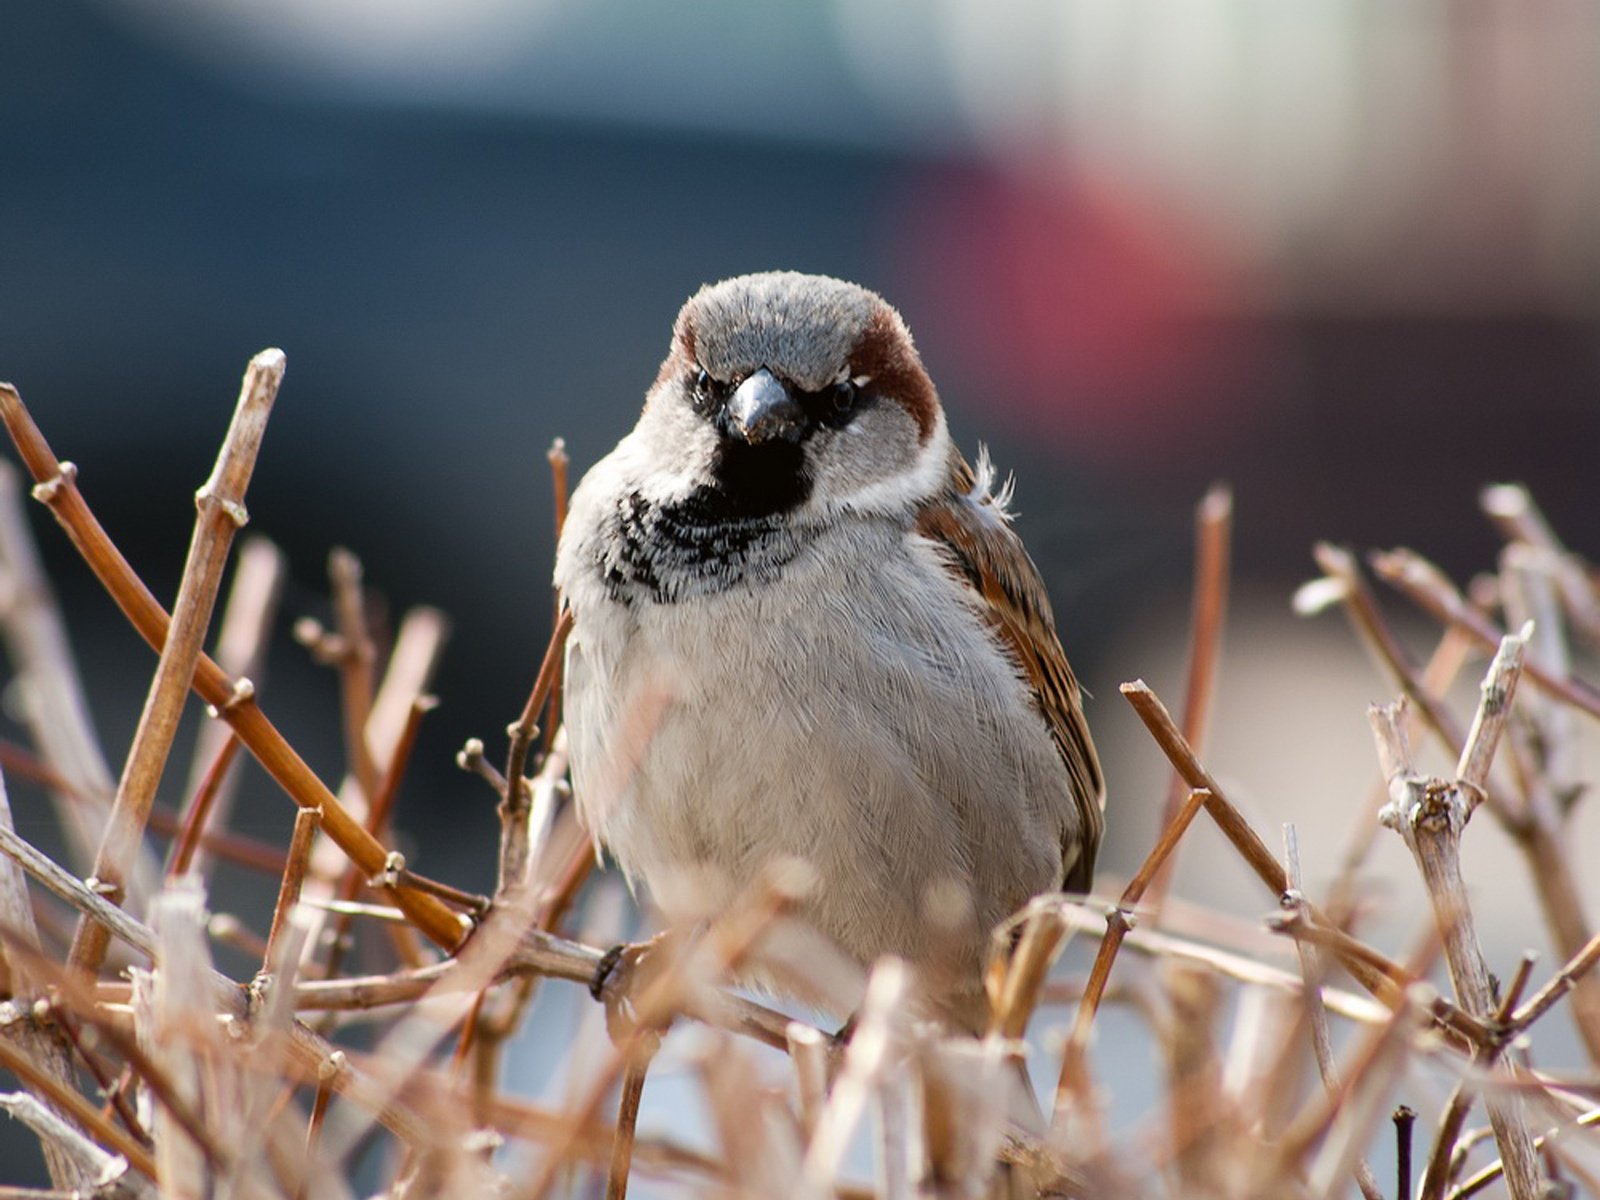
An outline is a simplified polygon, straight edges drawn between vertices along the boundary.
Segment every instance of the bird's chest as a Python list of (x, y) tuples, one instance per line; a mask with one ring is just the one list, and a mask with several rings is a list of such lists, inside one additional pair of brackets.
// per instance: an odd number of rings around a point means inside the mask
[(651, 876), (656, 863), (751, 863), (818, 850), (839, 826), (881, 820), (856, 797), (862, 768), (901, 773), (900, 791), (917, 787), (900, 745), (932, 706), (916, 670), (928, 637), (916, 628), (917, 587), (902, 535), (864, 539), (795, 538), (747, 544), (744, 557), (712, 567), (652, 548), (649, 569), (621, 582), (599, 568), (587, 609), (573, 603), (578, 622), (569, 656), (569, 716), (578, 793), (592, 825), (631, 872)]

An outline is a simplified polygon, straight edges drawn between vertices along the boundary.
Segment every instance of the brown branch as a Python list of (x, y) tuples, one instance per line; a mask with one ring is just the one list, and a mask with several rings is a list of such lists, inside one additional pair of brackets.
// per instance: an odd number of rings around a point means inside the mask
[(230, 730), (222, 742), (214, 760), (201, 779), (199, 785), (179, 818), (179, 833), (172, 847), (170, 860), (165, 874), (169, 880), (188, 872), (208, 821), (213, 804), (236, 757), (240, 743)]
[[(66, 1048), (32, 1017), (30, 1007), (43, 1001), (45, 993), (25, 960), (40, 957), (40, 939), (24, 875), (16, 861), (0, 857), (0, 997), (11, 1001), (3, 1007), (15, 1015), (8, 1021), (0, 1009), (0, 1039), (13, 1042), (17, 1049), (65, 1088), (73, 1088), (74, 1078)], [(64, 1188), (91, 1184), (77, 1158), (53, 1138), (43, 1138), (41, 1143), (51, 1182)], [(0, 829), (16, 834), (4, 778), (0, 774)], [(54, 1110), (56, 1116), (67, 1120), (65, 1112)], [(39, 1100), (49, 1109), (48, 1099)]]
[(636, 1126), (646, 1077), (657, 1046), (651, 1039), (636, 1047), (623, 1072), (618, 1105), (618, 1114), (605, 1194), (606, 1200), (625, 1200), (636, 1135)]
[(1527, 1029), (1564, 996), (1600, 961), (1600, 933), (1596, 933), (1567, 963), (1550, 981), (1510, 1018), (1509, 1024), (1513, 1032), (1519, 1033)]
[(0, 1039), (0, 1066), (12, 1072), (28, 1087), (44, 1095), (52, 1106), (62, 1111), (103, 1146), (126, 1159), (132, 1167), (153, 1180), (157, 1175), (155, 1161), (145, 1147), (119, 1126), (108, 1120), (76, 1091), (66, 1087), (26, 1055), (15, 1049), (5, 1039)]
[[(1195, 576), (1192, 595), (1190, 651), (1181, 727), (1188, 744), (1204, 752), (1228, 600), (1233, 512), (1233, 499), (1230, 486), (1216, 482), (1207, 492), (1195, 511)], [(1170, 828), (1194, 789), (1175, 770), (1165, 801), (1160, 828)], [(1151, 885), (1150, 909), (1160, 912), (1177, 863), (1175, 854), (1160, 870)]]
[[(1277, 898), (1289, 888), (1285, 870), (1195, 756), (1158, 697), (1141, 680), (1121, 685), (1121, 690), (1165, 754), (1193, 787), (1209, 793), (1203, 805), (1247, 864)], [(1366, 947), (1361, 955), (1347, 953), (1340, 945), (1333, 945), (1344, 966), (1358, 982), (1381, 998), (1391, 993), (1393, 980), (1407, 978), (1404, 968)], [(1435, 1018), (1475, 1044), (1482, 1040), (1485, 1031), (1481, 1021), (1441, 998), (1434, 1011)], [(1314, 905), (1307, 908), (1319, 924), (1326, 926), (1326, 920)]]
[[(155, 648), (164, 644), (171, 620), (111, 541), (77, 490), (74, 469), (58, 461), (13, 388), (0, 384), (0, 414), (28, 470), (39, 483), (34, 494), (49, 507), (82, 556), (140, 635)], [(386, 852), (345, 809), (256, 705), (252, 689), (228, 677), (208, 656), (201, 655), (194, 677), (194, 690), (228, 722), (266, 770), (300, 807), (323, 809), (324, 830), (363, 872), (374, 874), (381, 870)], [(457, 947), (469, 929), (462, 919), (433, 898), (401, 890), (395, 899), (426, 936), (447, 949)]]
[[(1423, 876), (1441, 935), (1458, 1001), (1466, 1011), (1485, 1018), (1495, 1012), (1497, 1006), (1460, 870), (1459, 845), (1461, 834), (1481, 794), (1496, 744), (1507, 718), (1523, 663), (1526, 638), (1506, 637), (1486, 675), (1473, 727), (1458, 763), (1456, 784), (1422, 778), (1412, 768), (1397, 704), (1368, 710), (1392, 799), (1379, 818), (1402, 835)], [(1534, 1200), (1539, 1190), (1539, 1169), (1531, 1135), (1515, 1097), (1491, 1095), (1485, 1099), (1503, 1158), (1511, 1164), (1507, 1179), (1514, 1200)], [(1432, 1200), (1443, 1184), (1425, 1176), (1423, 1194)], [(1499, 1053), (1498, 1045), (1487, 1046), (1487, 1063), (1492, 1066)]]
[(1519, 484), (1498, 484), (1484, 488), (1480, 494), (1480, 505), (1507, 541), (1529, 545), (1550, 559), (1563, 604), (1572, 620), (1591, 642), (1600, 642), (1600, 598), (1581, 560), (1563, 545), (1525, 487)]
[[(431, 695), (418, 695), (413, 700), (404, 726), (392, 750), (382, 782), (368, 805), (363, 824), (368, 834), (381, 841), (419, 732), (422, 718), (438, 706), (437, 698)], [(391, 873), (386, 870), (377, 882), (364, 878), (350, 865), (344, 872), (333, 899), (338, 902), (353, 902), (360, 894), (363, 886), (382, 888), (385, 883), (400, 882), (390, 878)], [(331, 938), (326, 970), (329, 976), (338, 974), (350, 934), (352, 913), (340, 913)], [(420, 965), (408, 956), (402, 956), (409, 966)]]
[(314, 809), (301, 809), (296, 812), (287, 858), (287, 864), (282, 877), (265, 947), (262, 970), (266, 972), (277, 957), (276, 951), (284, 932), (289, 915), (299, 902), (315, 836), (321, 824), (321, 813)]
[[(113, 903), (119, 903), (142, 838), (198, 662), (234, 534), (248, 520), (243, 500), (284, 370), (283, 352), (269, 349), (258, 354), (247, 368), (235, 412), (212, 474), (196, 493), (197, 519), (166, 638), (117, 789), (110, 820), (95, 860), (93, 874)], [(76, 932), (68, 960), (74, 970), (91, 975), (97, 972), (109, 943), (109, 931), (91, 921), (83, 921)]]
[[(568, 505), (568, 469), (570, 461), (563, 438), (556, 437), (546, 455), (551, 471), (555, 539), (558, 544), (564, 528)], [(543, 751), (547, 756), (553, 748), (555, 735), (563, 720), (562, 706), (563, 696), (562, 675), (565, 661), (556, 663), (556, 675), (551, 688), (545, 728)], [(558, 627), (561, 618), (561, 602), (559, 592), (553, 592), (554, 621)]]
[(1376, 656), (1450, 754), (1458, 754), (1463, 743), (1463, 733), (1436, 693), (1425, 685), (1417, 665), (1391, 630), (1352, 555), (1347, 551), (1327, 543), (1319, 543), (1314, 550), (1314, 557), (1327, 576), (1340, 585), (1345, 610), (1354, 629)]
[(362, 566), (355, 554), (343, 547), (335, 547), (329, 554), (328, 567), (335, 620), (342, 652), (337, 662), (348, 768), (369, 805), (379, 785), (379, 770), (374, 760), (366, 730), (374, 699), (374, 667), (376, 652), (367, 625), (366, 598), (362, 582)]
[[(1198, 788), (1190, 791), (1185, 803), (1164, 827), (1157, 843), (1123, 891), (1118, 904), (1106, 912), (1106, 927), (1065, 1048), (1055, 1096), (1052, 1123), (1062, 1121), (1072, 1097), (1086, 1098), (1088, 1091), (1086, 1052), (1094, 1021), (1105, 992), (1116, 956), (1133, 923), (1132, 911), (1140, 902), (1147, 888), (1156, 879), (1210, 794), (1206, 789)], [(1009, 1036), (1021, 1036), (1020, 1030)]]
[(531, 743), (537, 732), (537, 719), (555, 685), (564, 647), (573, 623), (571, 609), (562, 609), (523, 712), (509, 730), (511, 741), (505, 773), (507, 787), (501, 809), (502, 833), (497, 895), (523, 883), (528, 867), (530, 796), (524, 774)]
[[(449, 633), (449, 621), (436, 609), (421, 605), (406, 612), (361, 730), (361, 743), (381, 781), (371, 786), (381, 789), (390, 780), (398, 787), (397, 764), (403, 769), (407, 736), (414, 736), (418, 704), (433, 680)], [(359, 871), (334, 844), (320, 843), (313, 852), (306, 890), (307, 900), (323, 902), (356, 893), (351, 890), (379, 873)], [(378, 799), (351, 768), (346, 774), (339, 791), (340, 800), (372, 839), (381, 841), (380, 829), (386, 813), (374, 818), (373, 808)], [(400, 960), (408, 966), (420, 966), (425, 960), (412, 929), (404, 923), (391, 923), (384, 929)], [(333, 939), (325, 972), (336, 973), (347, 946), (342, 936)], [(343, 637), (336, 637), (341, 665), (347, 660)], [(312, 935), (320, 945), (321, 930)]]
[[(223, 670), (232, 677), (262, 682), (270, 631), (276, 616), (288, 565), (282, 550), (258, 534), (246, 538), (240, 543), (226, 604), (221, 615), (214, 657)], [(226, 743), (238, 741), (234, 733), (224, 721), (208, 720), (200, 727), (184, 794), (197, 797), (207, 785), (207, 780)], [(223, 832), (231, 812), (241, 772), (230, 766), (215, 780), (199, 833)], [(195, 869), (203, 875), (207, 872), (210, 847), (203, 835), (192, 861)]]
[[(1375, 572), (1438, 622), (1459, 627), (1468, 634), (1486, 651), (1493, 652), (1506, 634), (1478, 610), (1467, 603), (1447, 577), (1432, 563), (1410, 550), (1397, 549), (1387, 552), (1376, 552), (1368, 557)], [(1528, 680), (1549, 694), (1594, 717), (1600, 717), (1600, 692), (1591, 685), (1576, 678), (1559, 678), (1536, 664), (1528, 663), (1524, 669)]]
[[(95, 732), (76, 663), (53, 591), (41, 564), (20, 503), (20, 477), (11, 462), (0, 459), (0, 561), (9, 591), (0, 607), (0, 625), (22, 704), (22, 715), (35, 745), (61, 781), (52, 799), (77, 868), (87, 873), (98, 848), (115, 783)], [(8, 388), (0, 384), (0, 404), (7, 399)]]

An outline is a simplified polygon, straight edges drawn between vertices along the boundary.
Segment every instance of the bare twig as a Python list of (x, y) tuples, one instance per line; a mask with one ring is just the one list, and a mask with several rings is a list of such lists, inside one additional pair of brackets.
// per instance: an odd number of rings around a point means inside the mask
[(120, 1127), (107, 1119), (75, 1090), (65, 1086), (30, 1057), (0, 1037), (0, 1066), (16, 1075), (26, 1086), (45, 1097), (51, 1107), (67, 1114), (72, 1122), (87, 1132), (100, 1144), (126, 1159), (130, 1165), (151, 1179), (156, 1178), (156, 1163), (146, 1148)]
[(262, 969), (267, 971), (271, 963), (277, 959), (276, 949), (285, 929), (288, 916), (298, 904), (315, 836), (321, 823), (321, 813), (315, 809), (300, 809), (296, 813), (285, 869), (269, 929)]
[(224, 728), (224, 736), (214, 759), (202, 777), (186, 808), (180, 816), (180, 830), (171, 850), (166, 875), (169, 880), (187, 872), (193, 861), (214, 804), (235, 760), (240, 743), (232, 733)]
[(537, 730), (536, 721), (555, 685), (565, 644), (572, 627), (571, 609), (562, 609), (533, 686), (520, 718), (510, 727), (511, 742), (505, 774), (507, 787), (501, 811), (502, 829), (498, 893), (519, 885), (525, 880), (528, 864), (530, 799), (524, 773), (530, 747)]
[[(23, 950), (38, 953), (40, 943), (25, 880), (17, 863), (7, 856), (0, 859), (0, 930), (5, 931), (6, 941), (0, 941), (0, 995), (7, 998), (0, 1006), (0, 1040), (13, 1042), (18, 1050), (65, 1090), (73, 1087), (72, 1065), (61, 1044), (37, 1023), (31, 1010), (44, 994), (28, 968), (6, 944), (13, 941)], [(84, 1176), (78, 1158), (51, 1139), (43, 1141), (43, 1151), (52, 1182), (61, 1187), (79, 1187), (93, 1181)], [(0, 774), (0, 829), (14, 836), (14, 825), (4, 779)], [(57, 1116), (71, 1120), (63, 1110), (55, 1109)], [(41, 1097), (41, 1102), (49, 1106), (48, 1097)]]
[(657, 1046), (651, 1041), (645, 1041), (636, 1047), (624, 1070), (619, 1097), (617, 1124), (606, 1188), (606, 1200), (624, 1200), (632, 1163), (639, 1107), (648, 1070)]
[[(1462, 628), (1486, 651), (1494, 651), (1506, 634), (1467, 602), (1439, 568), (1409, 549), (1370, 554), (1369, 561), (1378, 575), (1404, 594), (1435, 620)], [(1554, 676), (1535, 664), (1525, 665), (1525, 673), (1529, 681), (1545, 691), (1593, 717), (1600, 717), (1600, 693), (1593, 686), (1575, 678), (1564, 679)]]
[(72, 876), (41, 852), (18, 836), (11, 829), (0, 824), (0, 851), (14, 861), (49, 890), (82, 913), (91, 915), (132, 946), (148, 955), (154, 955), (154, 940), (148, 929), (125, 912), (108, 901), (84, 882)]
[(1397, 1179), (1396, 1200), (1411, 1200), (1411, 1188), (1413, 1135), (1417, 1112), (1403, 1104), (1396, 1107), (1392, 1114), (1396, 1135), (1396, 1173)]
[(366, 599), (362, 581), (362, 567), (358, 558), (346, 548), (336, 547), (330, 552), (328, 564), (333, 606), (342, 653), (337, 663), (340, 682), (348, 767), (367, 802), (371, 802), (379, 785), (380, 776), (366, 732), (374, 699), (374, 667), (376, 652), (367, 627)]
[[(278, 547), (262, 536), (249, 536), (240, 543), (228, 596), (220, 620), (214, 656), (221, 669), (234, 678), (248, 678), (260, 685), (264, 673), (268, 635), (277, 614), (287, 568), (286, 557)], [(227, 826), (241, 772), (229, 765), (218, 774), (215, 767), (226, 743), (237, 743), (237, 737), (224, 721), (210, 720), (203, 724), (196, 738), (185, 794), (194, 797), (207, 796), (207, 807), (196, 832), (200, 837), (193, 860), (194, 869), (205, 875), (210, 855), (204, 834)]]
[[(1194, 755), (1159, 699), (1142, 681), (1122, 684), (1121, 690), (1168, 757), (1194, 788), (1208, 792), (1204, 806), (1241, 856), (1276, 898), (1288, 888), (1286, 871)], [(1381, 997), (1393, 995), (1393, 980), (1406, 977), (1403, 968), (1384, 959), (1380, 953), (1367, 948), (1359, 956), (1337, 949), (1342, 963), (1361, 984)], [(1436, 1018), (1476, 1044), (1484, 1038), (1482, 1022), (1458, 1007), (1441, 1000), (1435, 1007)], [(1309, 912), (1321, 925), (1324, 921), (1314, 906), (1309, 906)]]
[[(1339, 1072), (1335, 1061), (1327, 1009), (1322, 996), (1324, 968), (1317, 950), (1307, 941), (1297, 940), (1296, 945), (1305, 986), (1302, 994), (1311, 1033), (1314, 1054), (1325, 1089), (1331, 1096), (1340, 1092)], [(1283, 907), (1294, 910), (1306, 920), (1299, 847), (1295, 826), (1289, 823), (1284, 826), (1285, 859), (1290, 886), (1279, 902)], [(1371, 1167), (1364, 1158), (1357, 1157), (1354, 1169), (1356, 1183), (1365, 1200), (1382, 1200), (1381, 1188)]]
[(1591, 643), (1600, 643), (1600, 598), (1582, 562), (1562, 544), (1524, 486), (1516, 483), (1486, 486), (1480, 494), (1480, 505), (1507, 540), (1522, 543), (1534, 548), (1551, 559), (1563, 603), (1570, 617)]
[[(1470, 1197), (1478, 1194), (1502, 1176), (1505, 1171), (1504, 1161), (1496, 1161), (1466, 1180), (1450, 1194), (1449, 1200), (1466, 1200)], [(1600, 1128), (1600, 1108), (1584, 1114), (1573, 1123), (1577, 1128)], [(1552, 1141), (1560, 1131), (1556, 1130), (1535, 1139), (1535, 1145), (1542, 1149)]]
[[(111, 816), (94, 863), (94, 876), (114, 904), (122, 901), (124, 881), (131, 871), (195, 671), (234, 534), (248, 520), (243, 499), (265, 432), (266, 425), (286, 363), (280, 350), (266, 350), (257, 355), (247, 368), (235, 413), (211, 476), (196, 493), (197, 519), (176, 602), (155, 673), (118, 785)], [(72, 967), (89, 975), (97, 972), (109, 941), (109, 932), (90, 920), (79, 925), (69, 957)]]
[[(1184, 805), (1165, 826), (1155, 846), (1124, 890), (1118, 904), (1106, 912), (1106, 928), (1066, 1046), (1056, 1092), (1052, 1125), (1059, 1124), (1072, 1097), (1087, 1098), (1086, 1052), (1093, 1025), (1118, 951), (1133, 924), (1132, 910), (1139, 904), (1148, 886), (1155, 880), (1201, 808), (1211, 796), (1206, 788), (1191, 789)], [(1009, 1036), (1021, 1036), (1020, 1028)]]
[[(1205, 745), (1228, 599), (1233, 507), (1231, 487), (1217, 482), (1208, 491), (1195, 510), (1195, 563), (1192, 602), (1189, 665), (1181, 728), (1188, 743), (1202, 753)], [(1175, 772), (1164, 805), (1161, 828), (1170, 828), (1193, 788), (1179, 773)], [(1160, 869), (1151, 884), (1150, 908), (1158, 913), (1170, 886), (1176, 862), (1175, 854)]]
[(481, 739), (473, 737), (467, 739), (462, 748), (456, 755), (456, 764), (461, 770), (476, 774), (488, 783), (502, 800), (506, 793), (506, 779), (485, 757), (485, 747)]
[[(83, 557), (134, 627), (149, 644), (159, 648), (166, 640), (170, 619), (99, 525), (75, 485), (76, 469), (58, 460), (12, 387), (0, 384), (0, 414), (30, 473), (38, 483), (34, 495), (48, 505)], [(381, 867), (386, 852), (337, 801), (255, 703), (253, 688), (226, 675), (209, 657), (201, 655), (194, 676), (194, 689), (231, 725), (248, 748), (298, 805), (323, 808), (324, 831), (363, 870), (375, 874)], [(402, 891), (395, 898), (427, 936), (447, 949), (458, 945), (468, 930), (462, 919), (432, 898)]]
[[(1469, 1012), (1484, 1017), (1496, 1012), (1496, 1001), (1476, 933), (1459, 862), (1459, 838), (1483, 790), (1497, 741), (1508, 717), (1526, 646), (1526, 636), (1505, 638), (1484, 680), (1480, 704), (1457, 766), (1458, 783), (1423, 779), (1412, 770), (1397, 705), (1369, 710), (1385, 776), (1389, 781), (1392, 801), (1380, 818), (1401, 833), (1424, 876), (1459, 1002)], [(1530, 1134), (1515, 1097), (1491, 1094), (1486, 1102), (1503, 1158), (1511, 1164), (1507, 1179), (1514, 1200), (1534, 1200), (1538, 1192), (1539, 1169)], [(1423, 1195), (1431, 1200), (1443, 1185), (1425, 1177)], [(1488, 1057), (1491, 1065), (1498, 1052), (1497, 1046)]]
[(1508, 1023), (1513, 1033), (1519, 1033), (1528, 1028), (1553, 1006), (1600, 961), (1600, 933), (1596, 933), (1557, 973), (1539, 992), (1513, 1014)]
[[(555, 539), (558, 543), (564, 528), (568, 504), (568, 469), (570, 462), (564, 439), (557, 436), (553, 441), (546, 455), (551, 471)], [(562, 675), (564, 670), (564, 660), (557, 662), (548, 706), (543, 750), (547, 757), (553, 748), (555, 736), (563, 721), (562, 703), (563, 697)], [(560, 627), (562, 604), (557, 591), (553, 596), (554, 625)]]
[(51, 587), (44, 572), (20, 504), (20, 478), (10, 461), (0, 461), (0, 627), (13, 670), (22, 713), (35, 745), (62, 780), (53, 799), (76, 864), (87, 872), (100, 842), (115, 783), (96, 737), (77, 667)]

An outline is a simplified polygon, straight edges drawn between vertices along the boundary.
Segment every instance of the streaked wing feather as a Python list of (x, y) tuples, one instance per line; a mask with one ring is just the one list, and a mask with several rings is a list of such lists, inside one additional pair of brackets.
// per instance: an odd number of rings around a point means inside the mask
[(1022, 543), (990, 496), (974, 493), (975, 475), (960, 455), (954, 455), (947, 489), (926, 504), (918, 515), (917, 531), (947, 550), (952, 567), (982, 600), (991, 622), (1030, 685), (1069, 774), (1081, 832), (1080, 850), (1064, 884), (1071, 891), (1087, 891), (1092, 881), (1093, 866), (1103, 829), (1104, 784), (1098, 757), (1083, 714), (1081, 690), (1061, 646), (1044, 585)]

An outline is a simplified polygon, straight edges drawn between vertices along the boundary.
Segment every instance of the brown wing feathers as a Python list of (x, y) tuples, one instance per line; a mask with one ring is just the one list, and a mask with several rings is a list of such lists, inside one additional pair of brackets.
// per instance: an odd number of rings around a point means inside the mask
[(998, 509), (982, 512), (982, 506), (995, 504), (990, 497), (973, 495), (975, 475), (959, 454), (954, 454), (947, 490), (923, 507), (917, 518), (917, 531), (947, 549), (952, 565), (982, 599), (990, 620), (1030, 686), (1068, 771), (1080, 817), (1080, 852), (1068, 871), (1065, 886), (1071, 891), (1086, 891), (1092, 880), (1093, 864), (1103, 828), (1104, 787), (1100, 764), (1081, 709), (1081, 690), (1058, 639), (1048, 599), (1036, 567)]

